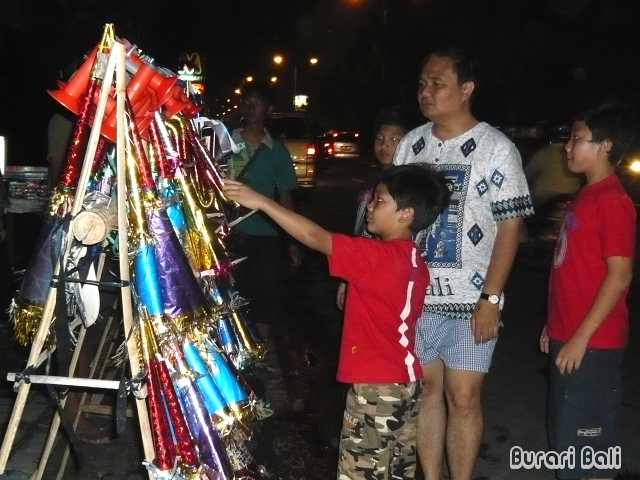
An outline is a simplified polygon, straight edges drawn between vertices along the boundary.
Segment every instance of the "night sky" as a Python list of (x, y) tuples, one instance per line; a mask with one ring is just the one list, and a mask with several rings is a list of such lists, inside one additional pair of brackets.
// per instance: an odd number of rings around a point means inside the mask
[[(49, 116), (59, 108), (45, 92), (54, 87), (59, 71), (67, 69), (98, 41), (104, 22), (115, 22), (116, 34), (134, 42), (161, 65), (176, 70), (182, 53), (198, 51), (205, 60), (209, 111), (219, 111), (219, 102), (231, 96), (245, 75), (252, 74), (262, 83), (271, 75), (278, 75), (280, 83), (270, 92), (279, 110), (293, 90), (293, 65), (298, 64), (298, 90), (311, 96), (311, 114), (322, 126), (370, 130), (376, 113), (383, 106), (400, 104), (417, 114), (415, 96), (420, 60), (430, 48), (451, 42), (474, 50), (480, 61), (481, 82), (475, 110), (480, 118), (498, 125), (524, 124), (539, 121), (564, 122), (583, 100), (613, 95), (638, 102), (638, 9), (630, 2), (597, 0), (481, 1), (407, 0), (311, 0), (254, 2), (232, 1), (164, 1), (28, 0), (4, 3), (0, 19), (1, 93), (2, 115), (0, 133), (9, 136), (9, 164), (43, 164), (46, 153), (46, 126)], [(270, 60), (275, 52), (285, 55), (286, 65), (277, 69)], [(306, 59), (313, 54), (321, 63), (310, 68)]]

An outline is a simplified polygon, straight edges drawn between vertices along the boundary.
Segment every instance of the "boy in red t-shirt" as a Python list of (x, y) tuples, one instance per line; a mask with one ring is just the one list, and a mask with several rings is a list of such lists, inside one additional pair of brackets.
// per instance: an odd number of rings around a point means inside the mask
[(581, 452), (586, 449), (603, 450), (617, 446), (616, 425), (621, 396), (621, 376), (623, 352), (627, 344), (629, 324), (626, 300), (632, 273), (635, 248), (636, 214), (634, 206), (614, 172), (615, 168), (632, 144), (634, 131), (631, 113), (625, 108), (612, 104), (606, 104), (586, 112), (574, 122), (570, 138), (565, 146), (569, 171), (585, 174), (586, 183), (568, 209), (556, 247), (549, 287), (548, 319), (540, 337), (540, 350), (550, 354), (551, 365), (548, 410), (549, 439), (552, 449), (561, 452), (575, 447), (575, 468), (564, 468), (555, 472), (560, 479), (594, 478), (612, 478), (615, 470), (598, 470), (582, 464)]
[(339, 454), (338, 480), (363, 479), (414, 478), (416, 463), (415, 427), (421, 388), (421, 368), (414, 354), (415, 324), (422, 311), (429, 275), (412, 239), (414, 234), (430, 225), (448, 202), (450, 193), (443, 176), (424, 166), (415, 164), (387, 169), (382, 175), (367, 209), (367, 229), (379, 238), (353, 237), (330, 233), (318, 225), (235, 181), (226, 180), (224, 190), (228, 197), (247, 207), (261, 210), (301, 243), (328, 256), (330, 273), (349, 282), (337, 377), (339, 381), (352, 384), (347, 397)]

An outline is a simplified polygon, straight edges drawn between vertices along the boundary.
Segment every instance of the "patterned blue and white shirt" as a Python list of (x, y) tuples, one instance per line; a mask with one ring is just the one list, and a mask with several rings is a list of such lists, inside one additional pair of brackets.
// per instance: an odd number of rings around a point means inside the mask
[(463, 134), (445, 141), (438, 138), (432, 133), (433, 122), (429, 122), (409, 132), (399, 144), (393, 161), (397, 165), (421, 162), (429, 164), (444, 174), (449, 182), (452, 193), (450, 204), (427, 230), (418, 236), (417, 241), (422, 249), (430, 271), (431, 281), (425, 301), (427, 311), (453, 318), (470, 318), (481, 293), (490, 261), (499, 221), (515, 217), (525, 217), (533, 214), (533, 206), (523, 169), (520, 155), (516, 147), (503, 133), (486, 123), (480, 122)]

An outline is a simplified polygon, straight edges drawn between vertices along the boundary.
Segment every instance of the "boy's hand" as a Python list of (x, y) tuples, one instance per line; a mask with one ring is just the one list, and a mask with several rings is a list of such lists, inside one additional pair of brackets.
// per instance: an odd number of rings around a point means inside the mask
[(549, 352), (549, 338), (546, 325), (545, 325), (542, 330), (539, 340), (539, 346), (542, 353), (548, 354)]
[(556, 367), (558, 368), (561, 374), (571, 374), (578, 370), (584, 357), (588, 342), (579, 337), (574, 336), (563, 346), (559, 352), (555, 362)]
[(224, 179), (223, 191), (228, 198), (237, 202), (243, 206), (252, 209), (258, 209), (261, 207), (263, 199), (267, 198), (255, 191), (248, 186), (236, 180)]
[(343, 282), (341, 282), (338, 287), (337, 291), (336, 302), (338, 309), (342, 311), (344, 307), (346, 292), (347, 284)]
[(474, 336), (476, 344), (486, 343), (488, 341), (498, 336), (500, 313), (498, 305), (494, 305), (482, 300), (480, 300), (476, 305), (473, 316), (471, 320), (471, 324), (472, 332)]

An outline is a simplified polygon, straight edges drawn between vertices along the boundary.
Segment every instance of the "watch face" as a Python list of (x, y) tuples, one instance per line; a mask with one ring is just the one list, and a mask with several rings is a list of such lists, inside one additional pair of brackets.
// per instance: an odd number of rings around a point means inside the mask
[(499, 296), (494, 294), (488, 296), (488, 301), (493, 304), (498, 304), (499, 302)]

